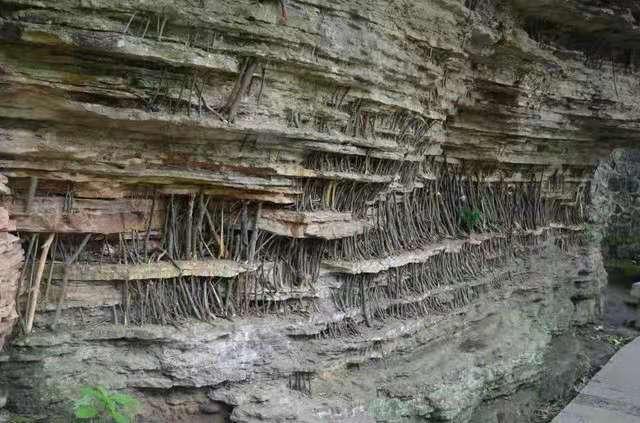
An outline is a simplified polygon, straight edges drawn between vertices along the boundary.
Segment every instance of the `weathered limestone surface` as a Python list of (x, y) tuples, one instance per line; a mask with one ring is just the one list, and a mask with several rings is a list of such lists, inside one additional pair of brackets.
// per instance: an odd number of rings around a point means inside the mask
[[(23, 259), (23, 253), (19, 239), (7, 232), (15, 230), (15, 222), (9, 220), (9, 214), (7, 210), (0, 207), (0, 351), (2, 350), (7, 338), (11, 333), (17, 314), (15, 308), (15, 300), (18, 287), (18, 281)], [(0, 174), (0, 192), (5, 193), (11, 193), (6, 184), (6, 177)]]
[[(460, 421), (488, 421), (471, 417), (480, 403), (515, 393), (522, 384), (537, 384), (544, 375), (544, 354), (552, 338), (577, 323), (584, 323), (593, 318), (603, 280), (598, 261), (586, 261), (586, 256), (597, 260), (598, 250), (565, 252), (550, 244), (533, 257), (519, 258), (500, 270), (490, 272), (484, 279), (500, 281), (500, 287), (451, 315), (387, 320), (370, 328), (363, 327), (357, 337), (315, 337), (326, 325), (326, 321), (337, 316), (319, 315), (311, 319), (296, 316), (220, 321), (212, 324), (194, 323), (179, 328), (154, 326), (132, 327), (103, 323), (90, 331), (69, 321), (69, 327), (58, 333), (43, 332), (15, 342), (11, 362), (3, 365), (4, 374), (10, 379), (22, 379), (25, 368), (44, 385), (36, 389), (22, 387), (14, 393), (27, 404), (38, 395), (72, 395), (74, 387), (58, 382), (72, 377), (82, 384), (98, 380), (117, 388), (139, 389), (143, 392), (173, 392), (185, 387), (198, 388), (213, 400), (235, 406), (232, 417), (236, 421), (353, 421), (442, 419)], [(312, 395), (290, 390), (291, 376), (297, 372), (313, 372)], [(85, 313), (85, 325), (106, 318), (100, 312)]]
[(640, 151), (632, 149), (621, 149), (615, 151), (608, 160), (604, 160), (599, 166), (595, 179), (598, 183), (596, 196), (598, 209), (604, 215), (602, 220), (606, 225), (603, 242), (605, 257), (614, 265), (617, 261), (631, 263), (640, 261)]
[(640, 339), (636, 339), (621, 349), (589, 383), (571, 403), (552, 421), (556, 423), (577, 423), (587, 421), (611, 421), (632, 423), (638, 421), (640, 415), (638, 411), (640, 404), (638, 397), (640, 376), (640, 369), (635, 364), (640, 348)]
[[(588, 213), (594, 165), (614, 148), (631, 146), (640, 140), (640, 93), (636, 55), (640, 48), (640, 13), (634, 1), (326, 0), (153, 0), (8, 0), (0, 2), (0, 168), (9, 181), (0, 187), (0, 205), (14, 221), (27, 254), (18, 304), (26, 304), (35, 286), (42, 286), (33, 333), (15, 329), (16, 340), (0, 360), (0, 384), (8, 388), (10, 410), (65, 421), (81, 385), (98, 383), (139, 396), (148, 421), (205, 421), (213, 416), (239, 421), (364, 421), (530, 422), (536, 405), (518, 392), (550, 393), (549, 380), (561, 380), (544, 369), (554, 359), (556, 340), (599, 316), (605, 272)], [(48, 233), (56, 233), (41, 281), (34, 270), (41, 258), (37, 246)], [(493, 408), (507, 396), (514, 398), (509, 407)]]

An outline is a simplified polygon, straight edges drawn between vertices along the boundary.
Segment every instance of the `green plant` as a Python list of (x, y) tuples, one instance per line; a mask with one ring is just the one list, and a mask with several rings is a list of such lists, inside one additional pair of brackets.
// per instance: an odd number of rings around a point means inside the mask
[(461, 223), (463, 227), (467, 232), (471, 232), (475, 230), (480, 222), (482, 217), (481, 212), (477, 210), (465, 207), (461, 211), (460, 220), (461, 218)]
[(94, 421), (101, 418), (109, 417), (116, 423), (129, 423), (133, 421), (139, 407), (139, 401), (135, 398), (127, 394), (111, 392), (100, 386), (86, 387), (81, 390), (82, 397), (74, 402), (74, 414), (77, 419)]
[(607, 343), (616, 348), (620, 348), (629, 342), (630, 342), (631, 339), (627, 337), (623, 336), (615, 335), (608, 335), (606, 339)]

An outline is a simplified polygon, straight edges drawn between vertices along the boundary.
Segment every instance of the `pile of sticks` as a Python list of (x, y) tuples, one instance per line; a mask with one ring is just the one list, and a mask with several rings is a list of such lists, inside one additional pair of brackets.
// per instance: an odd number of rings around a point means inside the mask
[[(376, 274), (359, 274), (342, 276), (342, 286), (333, 292), (334, 303), (341, 312), (348, 313), (355, 309), (360, 309), (363, 321), (370, 327), (372, 318), (382, 320), (390, 316), (398, 318), (416, 317), (428, 314), (449, 312), (463, 307), (489, 291), (493, 285), (489, 282), (473, 283), (497, 268), (507, 265), (516, 255), (508, 238), (491, 238), (477, 245), (465, 244), (459, 252), (442, 252), (431, 257), (425, 263), (413, 263)], [(336, 334), (351, 333), (349, 331), (332, 330)]]
[(304, 167), (320, 171), (325, 171), (336, 172), (386, 176), (398, 174), (407, 165), (402, 161), (375, 158), (368, 156), (352, 155), (324, 152), (315, 152), (308, 155), (306, 159), (303, 163)]
[(365, 215), (368, 207), (375, 199), (379, 193), (385, 190), (389, 184), (385, 183), (370, 183), (346, 180), (305, 179), (300, 184), (301, 197), (298, 201), (296, 207), (298, 211), (308, 211), (331, 210), (345, 212), (352, 212), (355, 216), (360, 217)]

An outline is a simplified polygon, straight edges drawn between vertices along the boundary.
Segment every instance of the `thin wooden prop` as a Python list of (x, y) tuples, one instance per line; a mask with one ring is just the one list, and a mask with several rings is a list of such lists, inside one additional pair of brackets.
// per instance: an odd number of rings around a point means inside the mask
[[(122, 300), (124, 305), (123, 322), (124, 325), (127, 326), (129, 322), (129, 274), (128, 271), (122, 288)], [(128, 266), (128, 261), (127, 252), (123, 251), (124, 262), (125, 266)], [(124, 241), (121, 233), (120, 236), (120, 243), (124, 248)], [(65, 269), (64, 274), (68, 276), (68, 273)]]
[(236, 115), (243, 96), (247, 90), (257, 67), (257, 61), (253, 58), (248, 58), (246, 66), (243, 73), (239, 77), (238, 91), (230, 98), (227, 105), (228, 111), (228, 120), (232, 122), (234, 121)]
[(204, 76), (203, 78), (202, 87), (203, 88), (199, 87), (196, 83), (195, 88), (199, 97), (199, 100), (201, 103), (205, 108), (207, 110), (213, 114), (225, 123), (228, 123), (227, 119), (219, 112), (215, 109), (210, 106), (209, 106), (204, 97), (203, 93), (203, 89), (205, 85)]
[(123, 35), (126, 35), (128, 31), (130, 26), (137, 14), (137, 12), (136, 10), (130, 18), (123, 31)]
[(25, 212), (26, 214), (30, 214), (32, 208), (35, 195), (37, 189), (38, 181), (38, 177), (34, 176), (30, 177), (30, 184), (28, 192), (28, 195), (26, 199), (25, 208)]
[[(27, 307), (30, 302), (33, 295), (33, 289), (32, 289), (35, 284), (35, 276), (36, 270), (37, 252), (40, 246), (40, 238), (38, 234), (36, 237), (35, 243), (32, 254), (25, 262), (25, 267), (28, 266), (29, 270), (28, 280), (29, 282), (27, 287), (25, 287), (27, 295)], [(21, 321), (24, 330), (26, 322), (24, 322)], [(30, 261), (30, 264), (26, 264)]]
[(146, 258), (148, 255), (148, 244), (150, 236), (152, 222), (155, 211), (156, 204), (158, 195), (157, 191), (154, 192), (153, 200), (151, 205), (151, 209), (148, 223), (144, 240), (144, 254)]
[(66, 269), (77, 260), (79, 256), (82, 252), (91, 237), (92, 234), (86, 234), (75, 253), (67, 260), (65, 260), (64, 267), (64, 272), (61, 287), (61, 293), (56, 308), (54, 319), (51, 325), (51, 329), (56, 327), (62, 312), (62, 305), (64, 301), (66, 296), (66, 292), (68, 281), (68, 277)]
[(51, 264), (47, 280), (47, 284), (45, 288), (44, 297), (44, 305), (48, 304), (49, 300), (49, 293), (52, 280), (54, 264), (55, 263), (56, 251), (58, 248), (59, 242), (59, 238), (56, 237), (54, 246), (51, 252), (51, 256), (50, 260)]
[(186, 241), (186, 250), (185, 254), (186, 258), (194, 258), (192, 247), (193, 225), (193, 215), (195, 203), (195, 194), (189, 195), (188, 208), (187, 220)]
[[(33, 233), (31, 237), (29, 243), (25, 256), (25, 264), (27, 263), (32, 254), (36, 254), (33, 250), (38, 234)], [(23, 264), (20, 275), (18, 279), (17, 296), (22, 292), (24, 280), (26, 276), (28, 266), (24, 265)], [(16, 301), (16, 312), (20, 315), (20, 302)]]
[(42, 250), (33, 287), (32, 288), (33, 291), (28, 308), (27, 315), (27, 320), (25, 329), (25, 333), (29, 334), (32, 330), (40, 289), (40, 284), (43, 274), (47, 256), (51, 245), (56, 234), (51, 232), (41, 248)]

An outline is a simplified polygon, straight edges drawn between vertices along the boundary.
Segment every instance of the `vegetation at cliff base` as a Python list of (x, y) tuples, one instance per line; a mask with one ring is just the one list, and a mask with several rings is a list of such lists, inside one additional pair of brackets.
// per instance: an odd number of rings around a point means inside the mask
[(98, 386), (94, 387), (86, 387), (81, 390), (82, 397), (74, 402), (74, 414), (77, 419), (83, 421), (105, 421), (109, 418), (116, 423), (128, 423), (133, 422), (138, 409), (140, 405), (137, 399), (127, 394), (111, 392), (107, 391), (104, 387)]

